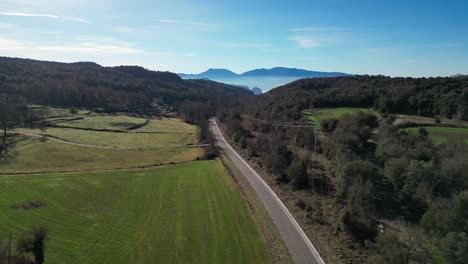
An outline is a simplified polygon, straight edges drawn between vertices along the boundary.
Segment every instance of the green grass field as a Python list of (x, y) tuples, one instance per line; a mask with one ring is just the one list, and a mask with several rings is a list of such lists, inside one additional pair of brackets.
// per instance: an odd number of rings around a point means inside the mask
[(134, 130), (134, 132), (162, 132), (166, 133), (171, 132), (197, 133), (198, 131), (197, 127), (186, 123), (179, 119), (173, 118), (164, 118), (162, 119), (152, 119), (149, 124), (141, 128)]
[[(124, 130), (135, 125), (145, 124), (146, 119), (130, 117), (124, 115), (112, 116), (99, 115), (95, 116), (87, 116), (82, 119), (70, 121), (70, 118), (48, 119), (56, 125), (63, 125), (71, 128), (49, 127), (45, 134), (61, 139), (77, 143), (107, 147), (121, 148), (139, 148), (144, 149), (166, 147), (179, 147), (197, 144), (198, 127), (186, 123), (179, 119), (172, 118), (170, 119), (151, 119), (149, 124), (135, 130), (127, 131), (129, 133), (117, 133), (113, 132), (84, 130), (75, 128), (107, 129), (112, 130)], [(16, 131), (31, 133), (39, 135), (42, 133), (39, 129), (24, 128), (20, 128)], [(73, 117), (83, 117), (77, 115)], [(65, 110), (60, 111), (65, 113)]]
[(133, 126), (138, 125), (145, 123), (146, 119), (141, 118), (137, 118), (120, 115), (121, 116), (99, 116), (85, 117), (80, 120), (69, 121), (63, 122), (58, 123), (58, 125), (81, 128), (105, 129), (114, 130), (124, 130)]
[[(50, 138), (46, 143), (30, 135), (17, 135), (16, 155), (11, 162), (0, 166), (0, 238), (7, 238), (10, 233), (16, 238), (35, 227), (43, 226), (49, 229), (49, 239), (46, 245), (46, 263), (270, 263), (270, 253), (248, 207), (232, 180), (226, 173), (220, 161), (193, 161), (202, 155), (204, 148), (192, 146), (198, 144), (198, 127), (185, 123), (178, 119), (152, 119), (143, 127), (123, 133), (82, 130), (82, 128), (124, 130), (131, 126), (145, 123), (147, 119), (130, 117), (125, 115), (109, 116), (82, 111), (74, 114), (68, 109), (48, 108), (56, 117), (46, 119), (56, 125), (69, 126), (73, 128), (50, 127), (45, 133), (68, 142), (57, 142)], [(18, 132), (41, 134), (40, 129), (18, 128)], [(70, 142), (86, 144), (91, 146), (77, 146)], [(172, 163), (182, 163), (173, 165), (155, 166)], [(77, 117), (83, 118), (79, 120), (71, 120)]]
[[(144, 124), (147, 119), (131, 117), (124, 115), (109, 116), (103, 115), (85, 116), (80, 120), (67, 121), (66, 119), (62, 122), (56, 122), (55, 124), (69, 127), (84, 128), (119, 130), (124, 130), (132, 126)], [(160, 119), (150, 119), (150, 122), (146, 125), (140, 128), (131, 131), (131, 132), (148, 133), (197, 133), (197, 127), (186, 123), (179, 119), (173, 118), (162, 118)], [(55, 121), (53, 117), (47, 120)]]
[(309, 121), (310, 121), (314, 123), (318, 122), (322, 120), (333, 118), (338, 119), (343, 116), (347, 114), (353, 115), (362, 112), (367, 113), (374, 114), (380, 118), (380, 114), (370, 109), (364, 108), (356, 108), (343, 107), (339, 108), (317, 108), (306, 110), (303, 111), (303, 114), (307, 116)]
[[(79, 171), (91, 171), (130, 168), (152, 166), (159, 164), (175, 163), (193, 161), (202, 155), (203, 149), (199, 147), (194, 147), (197, 143), (198, 128), (173, 117), (172, 119), (151, 119), (148, 125), (127, 133), (121, 133), (83, 130), (70, 128), (48, 128), (46, 134), (71, 142), (101, 147), (106, 147), (112, 149), (101, 149), (96, 147), (72, 145), (61, 142), (56, 142), (51, 139), (46, 142), (41, 142), (37, 137), (23, 136), (17, 145), (15, 158), (7, 164), (0, 166), (0, 173), (60, 172)], [(147, 119), (135, 118), (123, 115), (113, 116), (87, 116), (81, 120), (77, 120), (75, 126), (83, 128), (110, 128), (114, 125), (119, 126), (123, 124), (143, 124)], [(18, 128), (17, 132), (26, 132), (41, 135), (40, 129)], [(59, 113), (67, 113), (68, 109), (54, 109)], [(64, 119), (76, 118), (81, 115), (75, 114)], [(65, 121), (57, 123), (70, 125), (74, 123)]]
[(184, 147), (176, 148), (131, 149), (126, 150), (100, 149), (65, 144), (52, 141), (42, 142), (36, 138), (26, 138), (18, 144), (15, 158), (8, 164), (0, 166), (0, 173), (52, 172), (84, 171), (107, 170), (121, 168), (129, 168), (149, 166), (157, 164), (166, 164), (172, 162), (186, 162), (194, 160), (202, 155), (202, 148), (188, 148)]
[[(197, 143), (197, 134), (170, 134), (144, 133), (120, 133), (82, 130), (70, 128), (49, 128), (45, 134), (68, 141), (79, 143), (106, 147), (125, 148), (143, 148), (168, 147), (192, 145)], [(20, 128), (18, 132), (25, 132), (40, 135), (41, 131), (38, 129)]]
[(444, 126), (461, 127), (468, 127), (468, 122), (460, 120), (454, 119), (450, 119), (443, 117), (427, 117), (412, 115), (408, 115), (398, 114), (393, 124), (397, 126), (414, 126), (415, 124), (419, 126), (435, 126), (433, 125), (441, 126), (446, 125)]
[[(426, 126), (422, 127), (424, 128), (429, 132), (429, 136), (434, 143), (436, 144), (440, 144), (445, 142), (449, 140), (457, 140), (462, 141), (467, 144), (468, 144), (468, 128), (441, 127)], [(411, 128), (406, 128), (405, 130), (407, 131), (416, 133), (419, 128), (420, 127), (413, 127)]]
[[(45, 226), (50, 231), (46, 249), (46, 263), (264, 263), (270, 261), (266, 245), (254, 222), (249, 210), (219, 161), (205, 161), (161, 167), (152, 169), (111, 172), (55, 174), (27, 176), (0, 176), (0, 237), (6, 238), (11, 232), (14, 238), (35, 226)], [(38, 202), (45, 206), (29, 210), (12, 208), (32, 202)]]

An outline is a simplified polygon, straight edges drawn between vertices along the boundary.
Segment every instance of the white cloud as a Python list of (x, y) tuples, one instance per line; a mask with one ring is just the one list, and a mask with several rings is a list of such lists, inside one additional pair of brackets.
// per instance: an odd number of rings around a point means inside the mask
[(82, 18), (77, 17), (61, 16), (56, 15), (52, 14), (42, 13), (32, 13), (14, 12), (0, 12), (0, 15), (5, 16), (25, 17), (30, 17), (47, 18), (58, 19), (71, 20), (77, 22), (86, 22), (86, 20)]
[(16, 29), (16, 25), (7, 23), (1, 23), (0, 21), (0, 29), (3, 30), (12, 30)]
[(199, 54), (197, 53), (177, 53), (173, 52), (155, 51), (150, 51), (149, 54), (152, 54), (160, 56), (171, 57), (177, 56), (178, 57), (192, 57), (199, 56)]
[(42, 33), (53, 35), (57, 35), (64, 34), (64, 32), (62, 31), (46, 31)]
[(189, 57), (195, 57), (200, 55), (197, 53), (183, 53), (182, 56)]
[(202, 26), (214, 26), (214, 24), (207, 23), (203, 22), (195, 21), (177, 20), (171, 19), (163, 19), (158, 21), (162, 23), (177, 24), (191, 25)]
[(99, 55), (106, 54), (104, 55), (115, 54), (132, 54), (143, 53), (144, 50), (136, 48), (116, 45), (102, 44), (90, 42), (85, 43), (81, 43), (69, 45), (40, 45), (39, 43), (31, 42), (27, 42), (15, 40), (4, 38), (0, 38), (0, 50), (2, 53), (22, 51), (23, 55), (34, 54), (48, 54), (53, 53), (76, 54)]
[(301, 48), (312, 48), (329, 46), (342, 44), (346, 42), (350, 42), (354, 40), (351, 27), (322, 26), (309, 26), (305, 27), (301, 27), (293, 28), (289, 29), (297, 34), (290, 38)]
[(314, 27), (307, 27), (293, 28), (289, 29), (292, 31), (301, 32), (317, 32), (336, 31), (350, 31), (353, 29), (349, 27), (342, 27), (324, 26), (316, 26)]
[(135, 47), (133, 44), (116, 41), (114, 44), (106, 42), (92, 42), (79, 42), (75, 44), (48, 44), (18, 40), (6, 38), (0, 36), (0, 53), (2, 56), (21, 57), (26, 57), (36, 59), (64, 61), (70, 62), (75, 61), (81, 61), (86, 60), (100, 62), (106, 64), (111, 61), (129, 61), (143, 58), (146, 60), (155, 60), (162, 57), (192, 57), (199, 56), (199, 53), (183, 52), (179, 53), (175, 52), (153, 51), (148, 51)]
[(0, 15), (7, 16), (12, 16), (29, 17), (38, 17), (55, 18), (60, 18), (60, 17), (55, 15), (49, 14), (30, 13), (29, 13), (11, 12), (0, 12)]
[(319, 47), (322, 45), (321, 41), (316, 38), (312, 37), (304, 36), (296, 36), (291, 39), (296, 42), (297, 45), (301, 48), (314, 48)]
[(215, 45), (224, 47), (229, 48), (269, 48), (273, 46), (271, 44), (263, 43), (246, 43), (228, 42), (214, 42)]
[(79, 43), (81, 44), (66, 46), (50, 46), (38, 47), (37, 50), (42, 51), (65, 52), (96, 54), (132, 54), (141, 53), (145, 51), (140, 49), (113, 45), (104, 45), (96, 43)]
[(134, 31), (134, 29), (129, 27), (121, 26), (123, 27), (115, 27), (114, 30), (115, 32), (124, 33), (128, 33)]

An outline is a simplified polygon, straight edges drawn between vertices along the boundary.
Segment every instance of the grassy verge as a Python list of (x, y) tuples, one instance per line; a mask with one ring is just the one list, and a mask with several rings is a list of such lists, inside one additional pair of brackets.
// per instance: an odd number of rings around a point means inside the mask
[(269, 253), (270, 253), (271, 263), (294, 263), (287, 248), (282, 239), (280, 234), (267, 211), (248, 182), (247, 180), (233, 163), (224, 153), (221, 153), (221, 160), (242, 194), (248, 204), (256, 222), (256, 223), (265, 239)]

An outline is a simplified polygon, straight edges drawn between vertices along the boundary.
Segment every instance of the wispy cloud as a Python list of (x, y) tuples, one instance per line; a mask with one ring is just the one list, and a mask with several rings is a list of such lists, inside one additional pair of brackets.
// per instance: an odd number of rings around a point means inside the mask
[(353, 31), (351, 27), (320, 26), (310, 26), (304, 27), (292, 28), (289, 30), (296, 33), (290, 39), (296, 43), (300, 48), (313, 48), (329, 46), (338, 45), (347, 42), (351, 41), (354, 39), (352, 30)]
[(41, 45), (40, 43), (30, 42), (15, 40), (4, 38), (0, 38), (0, 51), (5, 52), (20, 51), (26, 55), (32, 53), (50, 52), (59, 53), (91, 54), (93, 55), (112, 54), (132, 54), (143, 53), (144, 50), (133, 47), (114, 45), (95, 43), (91, 42), (66, 45)]
[(291, 39), (296, 42), (297, 45), (301, 48), (314, 48), (319, 47), (322, 45), (321, 41), (313, 37), (305, 36), (294, 36), (296, 37), (292, 37)]
[(152, 51), (147, 53), (156, 55), (160, 56), (171, 57), (195, 57), (201, 55), (197, 53), (180, 53), (172, 52), (156, 51)]
[(32, 13), (14, 12), (0, 12), (0, 15), (5, 16), (24, 17), (28, 17), (47, 18), (58, 19), (71, 20), (77, 22), (87, 22), (85, 19), (77, 17), (61, 16), (53, 14), (41, 13)]
[(341, 31), (350, 31), (353, 29), (349, 27), (343, 27), (325, 26), (314, 26), (312, 27), (303, 27), (293, 28), (289, 29), (292, 31), (299, 32), (321, 32), (334, 31), (332, 32)]
[(113, 29), (115, 32), (122, 33), (128, 33), (134, 31), (134, 29), (129, 27), (123, 26), (121, 27), (116, 27)]
[(180, 52), (150, 51), (138, 48), (134, 45), (130, 43), (116, 42), (112, 44), (106, 41), (98, 43), (99, 39), (94, 42), (78, 42), (75, 44), (47, 44), (36, 42), (31, 42), (7, 38), (0, 37), (0, 54), (8, 56), (30, 56), (49, 59), (48, 56), (55, 57), (63, 55), (62, 57), (75, 57), (79, 58), (100, 57), (105, 56), (115, 58), (120, 57), (115, 55), (128, 55), (131, 57), (138, 55), (147, 57), (155, 56), (164, 57), (192, 57), (199, 56), (199, 53), (185, 52)]
[(214, 42), (215, 45), (224, 47), (229, 48), (268, 48), (272, 47), (272, 45), (267, 43), (247, 43), (229, 42)]
[(271, 47), (268, 47), (260, 49), (264, 52), (271, 53), (278, 53), (290, 50), (289, 48), (277, 48)]
[(64, 32), (62, 31), (46, 31), (42, 33), (53, 35), (57, 35), (64, 34)]
[(16, 29), (16, 25), (14, 24), (4, 23), (0, 23), (0, 29), (5, 30), (12, 30)]
[(158, 21), (162, 23), (177, 24), (189, 25), (200, 26), (214, 26), (214, 24), (207, 23), (203, 22), (195, 21), (179, 20), (171, 19), (162, 19)]
[(180, 55), (187, 57), (195, 57), (201, 55), (197, 53), (183, 53)]

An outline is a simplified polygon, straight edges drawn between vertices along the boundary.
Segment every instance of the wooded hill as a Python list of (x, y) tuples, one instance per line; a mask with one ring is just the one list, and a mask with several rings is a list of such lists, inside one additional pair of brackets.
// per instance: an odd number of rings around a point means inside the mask
[(162, 72), (152, 71), (136, 66), (103, 67), (92, 62), (62, 63), (0, 57), (0, 94), (16, 95), (26, 98), (28, 102), (70, 107), (83, 107), (104, 108), (109, 111), (115, 111), (143, 109), (154, 103), (176, 107), (184, 101), (199, 101), (215, 103), (230, 97), (240, 97), (252, 95), (250, 91), (236, 87), (205, 80), (183, 80), (175, 74), (168, 72)]
[(438, 115), (449, 118), (468, 120), (468, 76), (429, 78), (394, 78), (382, 76), (369, 76), (358, 76), (327, 78), (312, 78), (299, 80), (273, 90), (256, 98), (251, 108), (252, 113), (266, 118), (283, 119), (287, 120), (300, 118), (302, 110), (311, 108), (326, 107), (358, 107), (373, 108), (380, 113), (395, 113), (428, 116)]
[[(468, 76), (444, 78), (393, 78), (381, 76), (353, 76), (346, 77), (303, 79), (254, 97), (250, 101), (233, 108), (219, 110), (218, 116), (227, 133), (227, 137), (250, 162), (263, 170), (265, 177), (278, 186), (289, 200), (295, 200), (299, 210), (291, 207), (298, 219), (307, 219), (301, 223), (314, 233), (309, 233), (319, 251), (331, 263), (468, 263), (467, 238), (468, 226), (468, 166), (465, 161), (468, 154), (468, 145), (458, 138), (447, 136), (448, 140), (438, 145), (432, 141), (429, 132), (422, 127), (411, 132), (393, 125), (397, 114), (432, 116), (434, 126), (449, 117), (455, 123), (468, 118)], [(314, 124), (320, 128), (315, 130), (308, 114), (323, 111), (343, 111), (344, 107), (348, 113), (324, 118), (315, 117)], [(328, 251), (323, 237), (327, 237), (336, 250)], [(347, 245), (342, 241), (356, 241)]]

